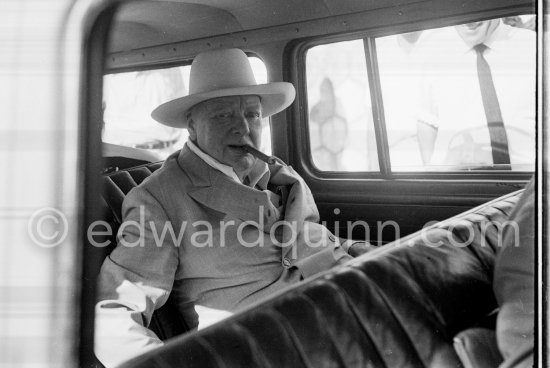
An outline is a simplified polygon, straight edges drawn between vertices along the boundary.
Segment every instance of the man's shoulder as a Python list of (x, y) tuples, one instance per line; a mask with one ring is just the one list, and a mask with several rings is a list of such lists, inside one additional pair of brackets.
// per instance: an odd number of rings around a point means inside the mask
[(168, 157), (160, 168), (151, 175), (147, 181), (144, 181), (144, 183), (154, 181), (162, 181), (177, 177), (180, 181), (187, 177), (186, 172), (186, 168), (181, 166), (178, 162), (179, 152), (181, 151), (177, 151), (177, 152)]
[(162, 167), (157, 170), (153, 173), (140, 184), (131, 190), (126, 197), (125, 201), (130, 199), (128, 198), (136, 199), (145, 195), (152, 195), (157, 201), (162, 202), (165, 198), (170, 197), (175, 191), (184, 192), (193, 186), (192, 182), (187, 172), (185, 167), (180, 166), (178, 162), (178, 155), (176, 152), (175, 154), (167, 158)]

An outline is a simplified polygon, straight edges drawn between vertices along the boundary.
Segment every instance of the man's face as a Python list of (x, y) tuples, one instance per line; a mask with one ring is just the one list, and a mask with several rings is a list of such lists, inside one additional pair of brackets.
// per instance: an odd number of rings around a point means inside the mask
[(259, 148), (261, 142), (262, 122), (262, 115), (260, 97), (246, 95), (215, 98), (201, 103), (193, 107), (191, 111), (188, 128), (190, 137), (200, 149), (220, 162), (233, 167), (234, 171), (241, 179), (249, 173), (255, 161), (255, 157), (242, 149), (243, 144)]
[(479, 44), (484, 43), (495, 30), (498, 26), (500, 21), (499, 19), (490, 20), (470, 23), (462, 25), (456, 26), (456, 29), (458, 33), (469, 47), (472, 47)]

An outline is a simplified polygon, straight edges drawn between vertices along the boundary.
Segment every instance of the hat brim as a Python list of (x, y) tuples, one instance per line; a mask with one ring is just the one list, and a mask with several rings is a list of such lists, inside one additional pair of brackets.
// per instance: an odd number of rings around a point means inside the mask
[(195, 105), (204, 101), (220, 97), (246, 95), (256, 95), (260, 97), (262, 106), (262, 116), (265, 118), (277, 113), (288, 107), (293, 101), (295, 97), (295, 91), (294, 87), (291, 83), (283, 82), (275, 82), (271, 83), (242, 87), (238, 87), (218, 90), (190, 95), (169, 101), (159, 106), (151, 113), (151, 117), (162, 124), (172, 127), (179, 128), (187, 128), (187, 120), (184, 116), (188, 110)]

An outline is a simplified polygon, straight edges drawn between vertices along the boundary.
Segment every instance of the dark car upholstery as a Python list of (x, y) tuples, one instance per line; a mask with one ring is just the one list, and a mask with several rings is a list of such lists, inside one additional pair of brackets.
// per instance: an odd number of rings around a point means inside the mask
[[(437, 224), (359, 257), (349, 263), (292, 287), (215, 325), (171, 340), (163, 347), (128, 362), (124, 367), (411, 367), (460, 367), (461, 363), (453, 348), (453, 336), (469, 328), (487, 325), (487, 318), (497, 307), (492, 285), (495, 254), (502, 238), (502, 228), (520, 195), (518, 191)], [(152, 164), (105, 175), (105, 200), (113, 212), (111, 222), (120, 223), (120, 207), (125, 194), (161, 165)], [(151, 327), (161, 338), (165, 339), (186, 330), (169, 301), (155, 313), (156, 318)]]

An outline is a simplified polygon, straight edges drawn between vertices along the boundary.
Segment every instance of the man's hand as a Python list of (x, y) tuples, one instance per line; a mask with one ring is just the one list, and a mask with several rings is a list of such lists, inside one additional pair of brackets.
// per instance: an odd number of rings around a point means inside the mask
[(421, 121), (417, 121), (417, 134), (419, 147), (421, 155), (424, 165), (429, 165), (434, 150), (437, 133), (437, 128), (433, 127), (433, 126)]
[(376, 248), (376, 247), (366, 241), (352, 241), (350, 240), (352, 243), (348, 249), (348, 254), (352, 256), (353, 257), (357, 257), (366, 253)]

